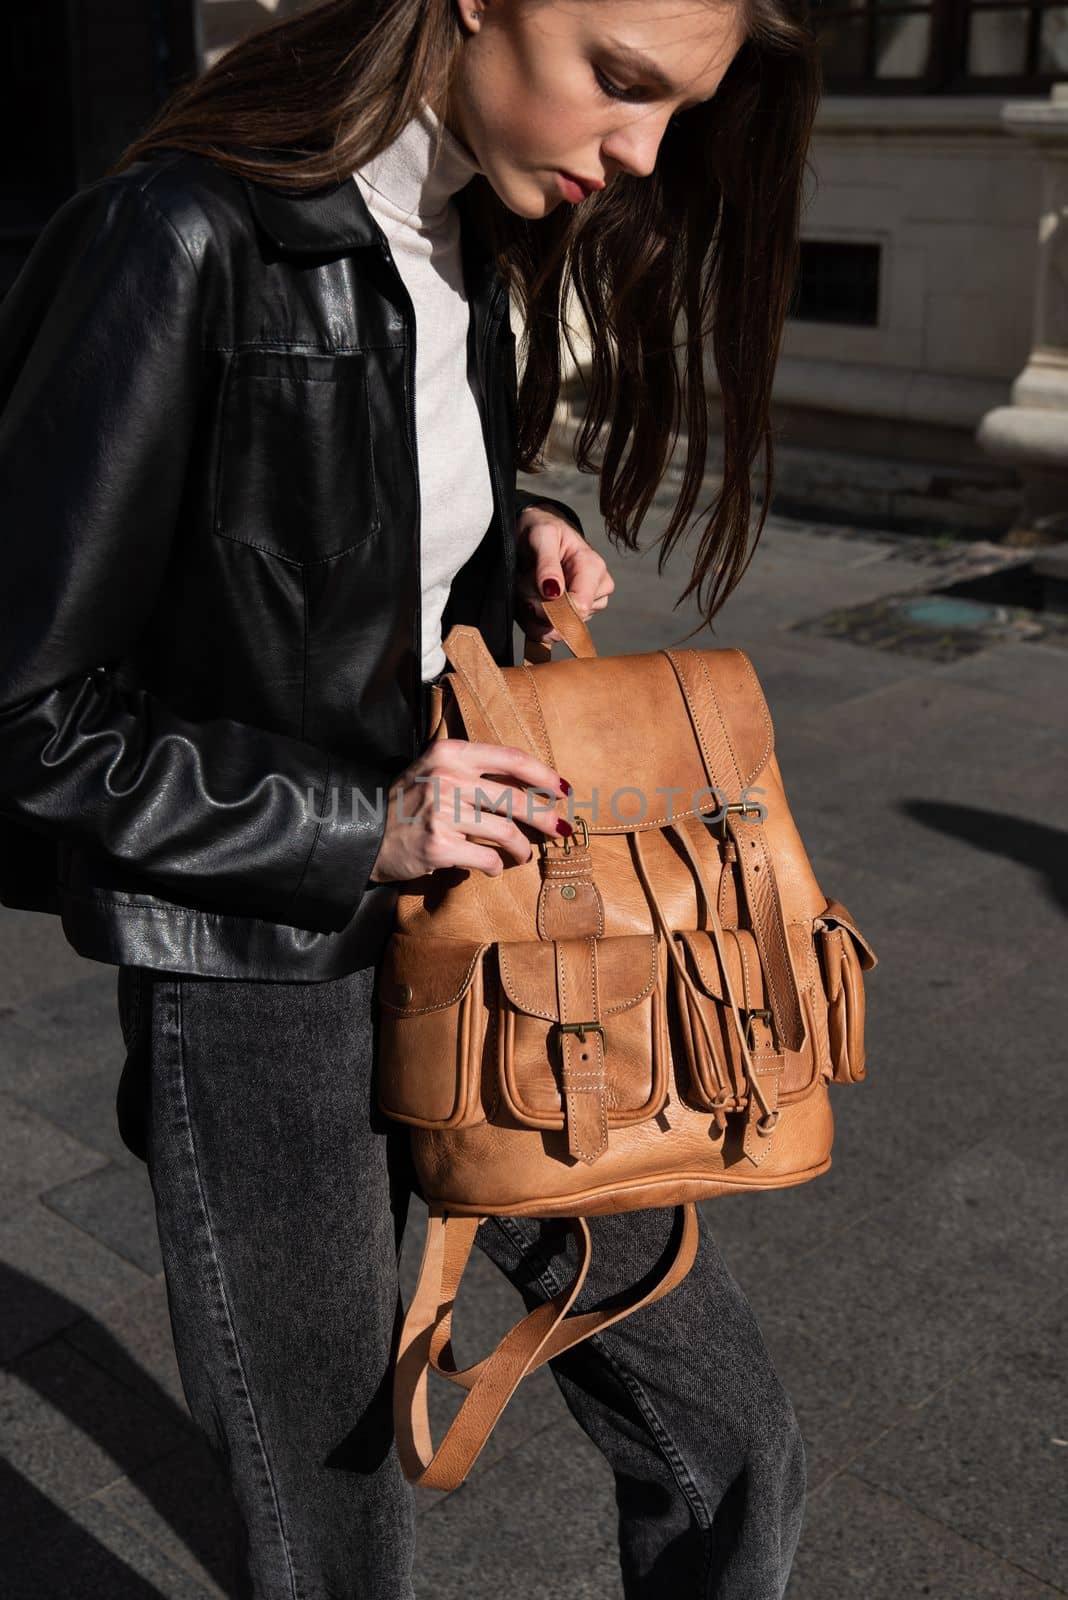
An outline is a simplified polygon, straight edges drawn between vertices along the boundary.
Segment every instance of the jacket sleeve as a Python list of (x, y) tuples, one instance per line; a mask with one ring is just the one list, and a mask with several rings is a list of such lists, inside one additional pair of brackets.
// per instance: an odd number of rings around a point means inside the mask
[[(151, 692), (118, 687), (109, 672), (148, 623), (166, 576), (203, 380), (201, 239), (188, 246), (148, 193), (121, 178), (104, 180), (70, 199), (50, 221), (0, 311), (0, 811), (40, 833), (91, 848), (143, 881), (147, 893), (171, 894), (207, 907), (330, 932), (346, 925), (362, 896), (384, 834), (390, 775), (335, 761), (319, 747), (234, 720), (188, 721)], [(367, 801), (352, 804), (353, 786)]]
[(581, 521), (576, 513), (565, 503), (549, 497), (528, 493), (517, 488), (516, 493), (516, 507), (517, 517), (530, 506), (542, 506), (549, 507), (571, 524), (584, 539), (586, 536)]

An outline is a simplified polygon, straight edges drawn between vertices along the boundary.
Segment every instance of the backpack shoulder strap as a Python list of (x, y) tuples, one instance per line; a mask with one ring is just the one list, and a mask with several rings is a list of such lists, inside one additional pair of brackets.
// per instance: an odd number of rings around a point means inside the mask
[[(693, 1201), (676, 1206), (682, 1222), (678, 1244), (662, 1275), (643, 1296), (612, 1309), (600, 1309), (566, 1317), (585, 1279), (590, 1262), (591, 1236), (585, 1217), (566, 1219), (578, 1244), (579, 1261), (573, 1282), (519, 1321), (487, 1357), (467, 1369), (455, 1369), (450, 1341), (452, 1309), (481, 1218), (450, 1215), (431, 1205), (418, 1282), (401, 1329), (394, 1378), (394, 1427), (399, 1459), (408, 1481), (449, 1491), (465, 1479), (522, 1377), (577, 1343), (664, 1296), (685, 1279), (695, 1259), (699, 1241), (698, 1215)], [(431, 1368), (469, 1391), (436, 1451), (431, 1443), (426, 1386)]]

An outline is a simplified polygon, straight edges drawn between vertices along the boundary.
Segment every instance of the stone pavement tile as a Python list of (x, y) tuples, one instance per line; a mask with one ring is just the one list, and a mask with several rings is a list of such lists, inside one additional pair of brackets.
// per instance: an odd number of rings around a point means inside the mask
[[(716, 628), (721, 633), (725, 625), (741, 636), (736, 642), (766, 634), (772, 621), (777, 625), (918, 585), (929, 586), (934, 579), (929, 567), (900, 557), (890, 561), (884, 545), (860, 535), (841, 536), (807, 530), (804, 525), (783, 518), (769, 517), (745, 576), (717, 615)], [(657, 538), (666, 524), (677, 494), (673, 485), (665, 485), (641, 534), (642, 550), (637, 553), (617, 548), (605, 535), (594, 492), (575, 474), (556, 476), (554, 489), (541, 484), (541, 492), (552, 493), (573, 506), (581, 517), (590, 545), (605, 558), (616, 585), (609, 607), (594, 626), (599, 633), (617, 602), (628, 604), (641, 597), (647, 607), (651, 598), (665, 616), (688, 583), (697, 542), (692, 536), (676, 545), (660, 574), (657, 570)], [(685, 603), (697, 618), (694, 594)], [(539, 492), (531, 479), (523, 478), (523, 486)], [(704, 640), (704, 648), (717, 641)]]
[[(805, 1185), (766, 1194), (740, 1194), (725, 1204), (719, 1198), (702, 1203), (705, 1218), (734, 1274), (749, 1294), (757, 1294), (793, 1261), (831, 1251), (864, 1250), (864, 1220), (898, 1195), (904, 1174), (939, 1171), (950, 1138), (961, 1153), (990, 1138), (1013, 1097), (1006, 1080), (1006, 1064), (1014, 1060), (1023, 1040), (1037, 1066), (1046, 1072), (1045, 1090), (1059, 1106), (1062, 1069), (1055, 1057), (1042, 1058), (1041, 1040), (1056, 1027), (1062, 1001), (1056, 983), (1032, 988), (1026, 1021), (1020, 1017), (1015, 979), (992, 988), (979, 1005), (968, 1001), (946, 1010), (928, 1051), (921, 1037), (895, 1049), (892, 1023), (885, 1047), (869, 1033), (869, 1078), (857, 1086), (831, 1086), (836, 1131), (831, 1170)], [(813, 1347), (801, 1351), (809, 1375), (823, 1370), (823, 1351)], [(937, 1062), (938, 1093), (924, 1091), (932, 1062)], [(834, 1385), (847, 1340), (826, 1379)], [(812, 1404), (819, 1413), (826, 1397), (817, 1394)], [(798, 1336), (787, 1313), (788, 1338)]]
[(811, 1496), (785, 1600), (959, 1600), (1051, 1600), (1065, 1591), (1049, 1587), (898, 1500), (845, 1474), (833, 1480), (817, 1497)]
[[(922, 918), (907, 905), (870, 915), (860, 923), (879, 957), (880, 965), (865, 975), (867, 1003), (876, 1018), (898, 1019), (903, 1029), (923, 1023), (925, 1038), (929, 1019), (939, 1017), (947, 1008), (965, 1002), (984, 1007), (989, 987), (1014, 978), (1018, 981), (1011, 1002), (1021, 1028), (1028, 1029), (1030, 1020), (1019, 1012), (1022, 995), (1045, 991), (1057, 975), (1056, 952), (1063, 946), (1066, 925), (1064, 911), (1045, 891), (1036, 875), (1011, 865), (1000, 867), (959, 888), (930, 893), (922, 900)], [(860, 906), (852, 907), (860, 919)]]
[(750, 657), (763, 688), (776, 731), (782, 722), (805, 714), (810, 722), (814, 716), (828, 718), (833, 730), (838, 705), (915, 674), (915, 664), (903, 657), (811, 635), (791, 635), (778, 631), (747, 644), (737, 641)]
[[(789, 1189), (732, 1196), (724, 1207), (719, 1197), (703, 1203), (706, 1216), (730, 1262), (744, 1271), (767, 1272), (806, 1253), (829, 1250), (842, 1235), (897, 1194), (904, 1173), (937, 1169), (950, 1143), (959, 1154), (985, 1139), (1003, 1114), (1007, 1091), (1005, 1071), (1006, 1053), (1017, 1048), (1019, 1024), (1017, 980), (1005, 980), (975, 1001), (960, 1002), (903, 1041), (900, 1022), (888, 1014), (883, 1026), (866, 1025), (868, 1077), (857, 1085), (830, 1085), (835, 1132), (831, 1169), (809, 1182)], [(1037, 1040), (1058, 1014), (1059, 1000), (1053, 988), (1033, 994), (1028, 1036)], [(1060, 1067), (1050, 1061), (1047, 1074), (1050, 1089), (1058, 1085)], [(932, 1063), (936, 1063), (937, 1087), (931, 1090)]]
[[(799, 720), (777, 739), (778, 753), (790, 806), (810, 855), (825, 855), (891, 881), (911, 881), (931, 891), (976, 880), (1004, 863), (1039, 868), (1055, 881), (1066, 877), (1061, 737), (1057, 731), (1017, 723), (1001, 740), (999, 759), (991, 763), (989, 718), (984, 714), (982, 725), (922, 735), (918, 723), (913, 744), (848, 727), (840, 730)], [(871, 723), (878, 725), (880, 695), (870, 705)]]
[[(967, 764), (995, 767), (1032, 752), (1036, 739), (1054, 751), (1054, 729), (1023, 721), (1018, 714), (1019, 693), (1006, 693), (923, 670), (921, 663), (915, 663), (913, 674), (857, 694), (836, 705), (832, 731), (835, 740), (852, 749), (869, 751), (873, 757), (898, 745), (906, 750), (924, 748), (944, 762), (959, 756)], [(800, 725), (825, 738), (829, 732), (816, 707), (797, 718)], [(991, 747), (994, 734), (997, 739), (996, 751)]]
[(82, 1316), (64, 1331), (65, 1340), (99, 1366), (169, 1416), (182, 1416), (193, 1429), (181, 1383), (175, 1353), (164, 1277), (161, 1273), (130, 1292), (97, 1309), (93, 1316)]
[(560, 500), (575, 509), (583, 523), (584, 532), (590, 537), (600, 530), (601, 522), (598, 510), (599, 478), (596, 474), (580, 473), (572, 461), (548, 462), (540, 472), (517, 474), (517, 486), (526, 492), (536, 495), (543, 494)]
[(621, 1597), (614, 1478), (605, 1459), (572, 1419), (569, 1427), (548, 1426), (486, 1473), (438, 1499), (438, 1503), (421, 1512), (417, 1525), (415, 1589), (418, 1600), (496, 1600), (505, 1591), (516, 1600), (616, 1600)]
[(5, 1455), (9, 1465), (57, 1505), (67, 1510), (112, 1481), (189, 1443), (189, 1429), (176, 1414), (172, 1420), (60, 1339), (54, 1339), (7, 1366), (0, 1377)]
[(1063, 1191), (1058, 1164), (1063, 1138), (1063, 1102), (1016, 1136), (997, 1132), (956, 1159), (948, 1146), (944, 1163), (910, 1175), (895, 1197), (835, 1237), (833, 1249), (802, 1253), (765, 1271), (728, 1259), (752, 1302), (776, 1364), (794, 1401), (809, 1445), (813, 1482), (850, 1463), (857, 1452), (969, 1367), (990, 1354), (1058, 1292), (1068, 1273), (1068, 1247), (1062, 1227)]
[(228, 1600), (238, 1592), (238, 1553), (242, 1545), (243, 1531), (228, 1479), (205, 1442), (192, 1442), (187, 1448), (150, 1465), (98, 1492), (94, 1501), (199, 1584), (205, 1595)]
[(955, 682), (984, 688), (1014, 697), (1017, 717), (1058, 727), (1063, 731), (1068, 724), (1068, 654), (1062, 649), (1037, 641), (1029, 643), (1009, 643), (938, 667), (938, 675)]
[(95, 1313), (145, 1285), (146, 1274), (37, 1202), (0, 1223), (0, 1360), (9, 1360), (79, 1320), (87, 1312)]
[(136, 1168), (108, 1164), (100, 1169), (49, 1190), (41, 1196), (43, 1203), (150, 1275), (162, 1271), (154, 1201), (146, 1167), (139, 1164)]
[[(63, 1515), (39, 1489), (19, 1472), (0, 1453), (0, 1577), (7, 1575), (7, 1551), (12, 1543), (30, 1538), (63, 1520)], [(6, 1453), (6, 1424), (2, 1436)]]
[(83, 962), (83, 974), (71, 982), (51, 983), (38, 991), (32, 1000), (19, 1007), (17, 1017), (18, 1024), (42, 1040), (76, 1057), (99, 1048), (101, 1042), (109, 1044), (116, 1035), (121, 1039), (116, 1002), (117, 967), (99, 962)]
[(218, 1600), (220, 1590), (203, 1586), (193, 1575), (167, 1560), (164, 1554), (95, 1500), (87, 1499), (74, 1511), (66, 1514), (51, 1507), (47, 1519), (1, 1550), (4, 1600)]
[(1035, 852), (1052, 853), (1064, 839), (1056, 824), (1063, 813), (1060, 738), (1050, 730), (1028, 731), (1021, 726), (1016, 729), (1015, 748), (993, 761), (986, 760), (991, 731), (968, 730), (956, 751), (952, 739), (884, 749), (873, 744), (859, 757), (843, 750), (833, 802), (836, 809), (836, 842), (829, 848), (868, 861), (880, 859), (877, 843), (880, 832), (886, 837), (881, 860), (904, 872), (918, 872), (937, 862), (937, 851), (944, 849), (951, 865), (962, 848), (977, 856), (1019, 860), (1033, 832), (1037, 838)]
[[(914, 741), (886, 740), (870, 733), (863, 747), (853, 742), (858, 736), (847, 731), (841, 741), (854, 791), (896, 801), (918, 798), (953, 800), (973, 808), (978, 817), (1031, 817), (1038, 820), (1061, 814), (1049, 805), (1058, 795), (1056, 781), (1062, 764), (1063, 734), (1051, 723), (1029, 723), (1015, 716), (1014, 703), (1006, 697), (1007, 704), (986, 708), (970, 721), (962, 712), (960, 720), (943, 731), (930, 731), (917, 722)], [(838, 741), (838, 731), (824, 736)], [(880, 707), (872, 706), (873, 723)]]
[(22, 1208), (43, 1191), (68, 1178), (81, 1176), (104, 1164), (105, 1158), (8, 1094), (0, 1091), (0, 1219)]
[(1065, 1392), (1066, 1351), (1068, 1347), (1068, 1298), (1063, 1296), (1027, 1325), (1012, 1329), (992, 1354), (953, 1382), (852, 1462), (850, 1472), (870, 1485), (887, 1490), (1039, 1578), (1054, 1585), (1065, 1580), (1068, 1570), (1068, 1403)]
[[(907, 573), (906, 583), (928, 580), (931, 570), (923, 561), (910, 559), (901, 545), (886, 542), (875, 534), (856, 530), (837, 532), (828, 524), (814, 525), (773, 515), (769, 518), (761, 539), (762, 547), (768, 540), (768, 550), (775, 553), (781, 548), (803, 550), (806, 560), (823, 566), (833, 575), (844, 569), (884, 569), (889, 575)], [(891, 576), (887, 581), (900, 582)]]
[(655, 554), (649, 550), (638, 554), (616, 551), (606, 538), (591, 542), (605, 560), (615, 584), (608, 606), (591, 619), (591, 630), (598, 640), (619, 609), (633, 605), (650, 612), (656, 611), (673, 626), (684, 632), (694, 626), (700, 618), (693, 593), (675, 607), (686, 585), (687, 576), (680, 567), (669, 564), (662, 575), (657, 572)]
[(971, 752), (951, 757), (947, 750), (917, 741), (914, 747), (872, 742), (849, 745), (856, 735), (839, 738), (797, 725), (776, 742), (789, 805), (809, 855), (825, 855), (889, 879), (903, 880), (936, 890), (976, 880), (1004, 861), (1056, 860), (1063, 846), (1063, 835), (1053, 831), (1063, 806), (1058, 784), (1059, 762), (1039, 737), (1024, 736), (1011, 764), (985, 767), (979, 735), (970, 734)]
[(70, 1053), (22, 1027), (16, 1020), (0, 1027), (0, 1081), (11, 1094), (112, 1162), (143, 1169), (143, 1164), (120, 1140), (115, 1109), (116, 1093), (125, 1057), (120, 1030), (116, 1018), (113, 1035), (81, 1053)]
[[(868, 933), (861, 920), (861, 909), (877, 908), (877, 913), (906, 906), (915, 909), (918, 898), (924, 893), (924, 884), (911, 876), (900, 872), (892, 859), (862, 862), (855, 858), (841, 858), (823, 850), (811, 850), (808, 855), (819, 885), (826, 895), (837, 899), (853, 912), (862, 931)], [(797, 820), (797, 811), (791, 806)]]
[(16, 1009), (31, 1002), (43, 991), (77, 982), (89, 974), (95, 965), (76, 953), (66, 940), (57, 917), (49, 914), (20, 911), (0, 906), (0, 1016), (8, 1007)]
[[(895, 1193), (910, 1157), (917, 1155), (917, 1139), (904, 1116), (888, 1127), (871, 1107), (877, 1085), (870, 1083), (854, 1086), (831, 1086), (831, 1103), (835, 1119), (835, 1139), (830, 1169), (802, 1185), (762, 1193), (742, 1191), (735, 1195), (719, 1196), (700, 1202), (703, 1214), (733, 1272), (747, 1289), (801, 1256), (838, 1248), (842, 1237)], [(933, 1156), (937, 1135), (933, 1132), (926, 1147)], [(862, 1121), (858, 1114), (863, 1108), (868, 1114)], [(884, 1093), (882, 1104), (892, 1103)]]
[[(739, 643), (760, 638), (770, 626), (781, 629), (912, 588), (918, 579), (907, 563), (876, 563), (848, 568), (812, 560), (812, 552), (822, 541), (798, 536), (796, 549), (785, 550), (781, 544), (775, 554), (766, 553), (762, 561), (760, 552), (743, 579), (715, 617), (717, 630)], [(923, 569), (918, 581), (928, 587), (931, 576)]]
[(699, 637), (685, 642), (685, 635), (696, 621), (696, 617), (673, 615), (666, 607), (659, 610), (648, 608), (648, 594), (615, 605), (611, 615), (606, 611), (595, 632), (595, 642), (599, 655), (635, 654), (667, 648), (710, 648), (708, 641)]

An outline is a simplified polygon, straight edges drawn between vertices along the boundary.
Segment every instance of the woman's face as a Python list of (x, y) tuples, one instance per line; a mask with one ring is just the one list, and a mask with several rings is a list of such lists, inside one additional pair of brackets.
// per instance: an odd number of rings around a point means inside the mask
[[(651, 175), (665, 130), (672, 115), (712, 96), (743, 40), (741, 0), (455, 0), (465, 35), (443, 120), (467, 147), (503, 203), (522, 217), (539, 218), (563, 203), (576, 203), (623, 171), (638, 177)], [(586, 182), (586, 192), (574, 185), (575, 178)]]

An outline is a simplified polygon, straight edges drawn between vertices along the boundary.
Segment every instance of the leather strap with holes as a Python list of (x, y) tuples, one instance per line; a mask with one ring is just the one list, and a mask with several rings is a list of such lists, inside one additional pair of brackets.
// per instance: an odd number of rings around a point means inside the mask
[[(597, 977), (596, 938), (554, 940), (558, 1009), (561, 1026), (556, 1030), (559, 1043), (561, 1076), (569, 1154), (591, 1166), (604, 1152), (608, 1142), (606, 1062), (607, 1037), (598, 1028), (601, 1019)], [(594, 1024), (581, 1032), (571, 1031), (585, 1023)]]
[[(768, 984), (769, 996), (779, 1047), (800, 1052), (806, 1040), (806, 1027), (797, 977), (794, 968), (778, 889), (761, 819), (750, 820), (730, 812), (726, 828), (735, 845), (747, 903)], [(710, 783), (728, 794), (732, 801), (740, 801), (747, 779), (741, 771), (715, 691), (697, 652), (666, 649), (662, 652), (672, 663), (691, 716)]]

